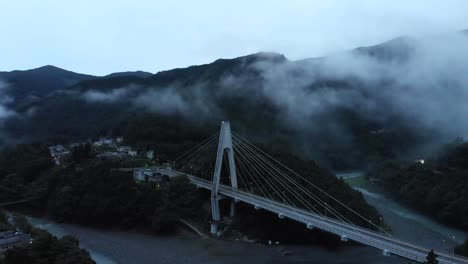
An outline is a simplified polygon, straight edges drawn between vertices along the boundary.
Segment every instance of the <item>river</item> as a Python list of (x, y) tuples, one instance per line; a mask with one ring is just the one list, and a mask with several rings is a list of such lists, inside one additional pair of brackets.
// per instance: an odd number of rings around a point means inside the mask
[[(462, 243), (468, 237), (468, 233), (464, 231), (444, 225), (414, 210), (400, 204), (380, 194), (361, 187), (352, 186), (353, 188), (361, 192), (367, 202), (375, 207), (383, 216), (387, 225), (390, 226), (395, 237), (427, 248), (431, 248), (452, 254), (454, 246)], [(336, 177), (342, 177), (345, 181), (352, 178), (363, 177), (363, 172), (354, 172), (350, 173), (339, 173)]]
[[(187, 263), (200, 264), (215, 264), (219, 263), (236, 264), (256, 263), (261, 264), (284, 264), (313, 263), (348, 264), (355, 263), (364, 264), (368, 263), (391, 264), (407, 263), (409, 262), (394, 256), (390, 257), (384, 257), (379, 250), (363, 246), (349, 246), (333, 251), (314, 246), (302, 245), (272, 246), (236, 241), (229, 241), (213, 239), (203, 239), (185, 230), (176, 236), (155, 236), (125, 232), (110, 231), (94, 229), (76, 225), (60, 224), (44, 218), (29, 217), (30, 221), (34, 226), (42, 228), (59, 237), (66, 235), (72, 235), (79, 239), (81, 247), (87, 249), (98, 264), (147, 264), (160, 263), (183, 264)], [(391, 227), (394, 234), (398, 238), (424, 246), (450, 252), (454, 245), (462, 242), (467, 234), (462, 231), (440, 224), (377, 193), (355, 187), (362, 192), (367, 202), (376, 207), (384, 217), (386, 223)], [(362, 173), (355, 172), (336, 175), (347, 179), (362, 177)], [(288, 256), (282, 256), (284, 251), (293, 252)]]
[[(270, 246), (259, 244), (236, 241), (229, 241), (214, 239), (202, 239), (187, 231), (175, 236), (155, 236), (132, 233), (100, 230), (69, 224), (59, 224), (47, 219), (30, 217), (30, 221), (34, 226), (42, 228), (59, 237), (66, 235), (72, 235), (80, 240), (80, 246), (88, 250), (95, 261), (99, 264), (150, 264), (159, 263), (182, 264), (190, 263), (195, 264), (244, 264), (248, 263), (269, 264), (291, 264), (308, 263), (349, 264), (353, 263), (366, 264), (402, 264), (408, 262), (395, 256), (387, 257), (382, 256), (381, 251), (368, 247), (355, 245), (342, 248), (338, 250), (328, 250), (319, 247), (306, 245)], [(289, 251), (293, 254), (287, 256), (283, 256), (283, 251)]]

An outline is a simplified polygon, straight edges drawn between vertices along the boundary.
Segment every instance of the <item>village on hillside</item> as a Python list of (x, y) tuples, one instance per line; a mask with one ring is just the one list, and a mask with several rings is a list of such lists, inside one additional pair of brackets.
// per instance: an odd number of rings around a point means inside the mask
[(49, 152), (56, 166), (60, 166), (65, 167), (70, 162), (74, 148), (89, 148), (89, 151), (93, 153), (96, 159), (120, 161), (124, 166), (120, 168), (116, 168), (117, 170), (131, 172), (133, 173), (133, 177), (137, 182), (150, 181), (159, 183), (168, 181), (170, 177), (160, 172), (164, 169), (171, 169), (171, 164), (166, 161), (160, 160), (154, 149), (138, 149), (129, 145), (124, 144), (124, 137), (118, 137), (116, 138), (101, 138), (95, 141), (79, 142), (75, 142), (67, 145), (63, 144), (49, 146)]

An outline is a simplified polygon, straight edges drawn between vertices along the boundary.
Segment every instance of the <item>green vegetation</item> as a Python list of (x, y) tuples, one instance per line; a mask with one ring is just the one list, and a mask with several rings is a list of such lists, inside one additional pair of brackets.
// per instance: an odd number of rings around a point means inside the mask
[[(363, 195), (359, 192), (354, 190), (341, 179), (338, 179), (327, 170), (319, 167), (313, 160), (305, 161), (285, 153), (276, 152), (273, 155), (276, 159), (281, 161), (285, 165), (309, 181), (316, 184), (321, 189), (337, 200), (343, 203), (376, 224), (380, 222), (380, 216), (376, 209), (365, 202)], [(321, 200), (329, 205), (345, 217), (355, 224), (368, 228), (375, 229), (368, 222), (341, 206), (334, 200), (320, 192), (315, 192), (315, 195)], [(308, 186), (304, 180), (297, 179), (299, 183)]]
[(13, 226), (8, 223), (7, 216), (1, 209), (0, 212), (0, 232), (6, 231), (8, 230), (12, 230)]
[(136, 158), (132, 157), (122, 161), (120, 164), (120, 167), (125, 168), (130, 168), (141, 167), (150, 166), (152, 165), (147, 158)]
[[(78, 240), (70, 236), (65, 236), (59, 239), (56, 237), (41, 229), (33, 228), (24, 216), (18, 215), (14, 215), (14, 221), (15, 227), (11, 226), (10, 225), (9, 230), (18, 229), (25, 233), (30, 234), (33, 238), (33, 243), (27, 244), (10, 249), (6, 252), (4, 257), (0, 259), (0, 264), (39, 264), (52, 263), (83, 264), (95, 264), (86, 250), (80, 249)], [(0, 226), (5, 225), (4, 212), (0, 211)]]
[(121, 227), (127, 229), (137, 228), (162, 233), (169, 233), (174, 231), (180, 217), (197, 218), (201, 212), (201, 199), (198, 199), (198, 193), (195, 187), (190, 184), (186, 178), (182, 177), (172, 179), (170, 184), (164, 185), (158, 188), (155, 183), (137, 184), (129, 173), (112, 171), (113, 163), (99, 162), (93, 162), (79, 170), (62, 170), (53, 175), (51, 190), (46, 208), (47, 212), (57, 220), (104, 227)]
[(456, 247), (454, 250), (455, 253), (460, 255), (467, 256), (468, 258), (468, 239), (466, 239), (464, 243)]
[(203, 212), (197, 189), (184, 178), (174, 178), (170, 184), (156, 188), (155, 183), (137, 184), (130, 173), (115, 171), (110, 169), (121, 165), (117, 163), (94, 160), (88, 144), (73, 148), (71, 165), (65, 168), (53, 166), (46, 146), (38, 144), (33, 145), (19, 145), (15, 148), (7, 149), (0, 154), (0, 187), (7, 188), (9, 192), (0, 192), (0, 202), (19, 200), (27, 198), (35, 198), (35, 200), (22, 206), (39, 214), (48, 214), (56, 220), (95, 226), (116, 227), (128, 229), (141, 229), (164, 233), (169, 233), (174, 231), (180, 217), (197, 218)]
[(439, 263), (437, 259), (437, 253), (436, 255), (432, 249), (428, 254), (426, 258), (426, 262), (423, 263), (428, 264), (437, 264)]
[[(302, 113), (293, 113), (289, 116), (285, 107), (274, 100), (269, 92), (265, 92), (266, 82), (256, 64), (267, 63), (274, 67), (288, 61), (282, 55), (264, 56), (261, 53), (228, 60), (218, 60), (209, 64), (161, 72), (145, 79), (134, 76), (121, 76), (110, 78), (92, 78), (67, 88), (67, 92), (60, 92), (29, 103), (16, 110), (20, 114), (5, 121), (5, 134), (19, 140), (49, 140), (58, 142), (88, 139), (94, 137), (124, 134), (130, 143), (147, 144), (158, 143), (159, 151), (170, 155), (174, 141), (165, 141), (157, 139), (179, 137), (177, 145), (183, 148), (183, 142), (198, 136), (200, 131), (213, 131), (212, 127), (218, 127), (221, 120), (230, 120), (236, 131), (253, 139), (258, 139), (279, 149), (285, 149), (301, 156), (313, 157), (324, 166), (336, 169), (359, 168), (371, 161), (392, 158), (400, 151), (410, 149), (425, 140), (420, 134), (426, 131), (418, 131), (418, 135), (406, 127), (407, 122), (403, 117), (390, 115), (389, 122), (369, 117), (360, 109), (339, 104), (325, 105), (323, 110), (308, 114)], [(360, 91), (365, 84), (346, 79), (312, 79), (307, 83), (299, 82), (307, 96), (326, 91)], [(125, 96), (103, 102), (85, 100), (88, 91), (110, 95), (117, 91)], [(292, 81), (311, 78), (300, 70), (288, 72)], [(134, 103), (155, 95), (151, 103)], [(30, 109), (34, 109), (34, 115), (26, 115)], [(286, 88), (281, 85), (277, 89)]]
[(55, 263), (80, 264), (96, 264), (91, 258), (88, 252), (79, 248), (79, 241), (71, 236), (65, 236), (59, 239), (45, 232), (44, 233), (36, 237), (32, 244), (29, 245), (8, 250), (5, 254), (4, 260), (0, 260), (0, 263), (5, 264), (26, 264), (24, 263), (32, 264)]
[(442, 154), (437, 157), (422, 164), (418, 162), (406, 163), (391, 161), (385, 162), (371, 169), (367, 176), (374, 181), (391, 195), (408, 205), (436, 218), (437, 220), (468, 231), (468, 143), (448, 147)]
[[(34, 194), (38, 199), (23, 206), (40, 214), (47, 214), (57, 221), (102, 227), (111, 227), (162, 233), (172, 233), (176, 228), (180, 218), (198, 220), (202, 223), (208, 223), (208, 213), (201, 204), (208, 201), (207, 192), (198, 190), (184, 177), (172, 178), (170, 184), (163, 184), (158, 187), (154, 182), (136, 183), (130, 173), (111, 169), (123, 165), (117, 162), (95, 160), (86, 150), (87, 146), (73, 150), (72, 156), (75, 161), (66, 167), (52, 166), (50, 161), (44, 166), (37, 170), (22, 174), (14, 173), (14, 168), (6, 168), (12, 176), (0, 178), (0, 186), (15, 186), (25, 195)], [(379, 216), (376, 210), (367, 204), (360, 193), (353, 190), (344, 181), (337, 179), (326, 170), (319, 167), (312, 161), (305, 161), (284, 153), (276, 153), (274, 157), (282, 162), (341, 201), (345, 201), (348, 206), (371, 219), (375, 223), (379, 223)], [(269, 237), (273, 230), (291, 230), (295, 229), (304, 234), (305, 227), (296, 223), (283, 222), (280, 226), (276, 216), (265, 214), (256, 219), (256, 213), (251, 213), (249, 209), (243, 210), (242, 205), (236, 220), (236, 226), (253, 236), (261, 238)], [(0, 158), (7, 157), (13, 160), (15, 155), (22, 156), (33, 156), (32, 161), (42, 156), (49, 156), (44, 146), (36, 145), (34, 148), (30, 146), (20, 146), (16, 149), (6, 151), (7, 155)], [(337, 205), (338, 211), (357, 224), (370, 228), (369, 223)], [(169, 156), (175, 155), (171, 152), (182, 147), (176, 144), (167, 145)], [(335, 202), (328, 197), (319, 195), (322, 200), (334, 207)], [(288, 232), (276, 232), (282, 237), (281, 241), (288, 241)], [(23, 160), (23, 166), (29, 166), (29, 160)], [(182, 146), (190, 145), (190, 141), (183, 141)], [(243, 227), (256, 227), (254, 231)], [(28, 154), (20, 152), (33, 152)]]
[(200, 209), (202, 200), (198, 198), (198, 190), (183, 177), (172, 178), (171, 183), (157, 187), (155, 183), (137, 184), (133, 179), (132, 174), (111, 170), (116, 164), (109, 162), (96, 161), (92, 160), (65, 168), (52, 167), (31, 182), (17, 181), (22, 184), (20, 188), (27, 193), (36, 192), (40, 194), (40, 199), (31, 203), (31, 209), (35, 209), (39, 213), (46, 213), (58, 221), (102, 227), (118, 227), (126, 229), (136, 229), (149, 230), (161, 233), (169, 233), (174, 231), (180, 218), (184, 217), (191, 218), (198, 218), (203, 211)]

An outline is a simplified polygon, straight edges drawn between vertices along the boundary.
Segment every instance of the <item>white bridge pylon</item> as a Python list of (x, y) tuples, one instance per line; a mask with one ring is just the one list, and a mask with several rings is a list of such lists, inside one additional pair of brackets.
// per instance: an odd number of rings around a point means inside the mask
[[(219, 193), (219, 189), (220, 179), (224, 155), (227, 155), (227, 158), (229, 170), (229, 176), (232, 189), (237, 189), (238, 187), (236, 171), (234, 154), (234, 150), (232, 142), (232, 138), (230, 124), (228, 121), (222, 121), (217, 152), (217, 156), (216, 161), (213, 179), (213, 185), (211, 195), (211, 208), (212, 214), (211, 233), (215, 235), (219, 235), (218, 228), (219, 224), (221, 220), (221, 213), (219, 203), (221, 197)], [(234, 199), (231, 203), (230, 212), (230, 216), (233, 217), (235, 212), (235, 202)]]
[[(227, 228), (220, 209), (220, 199), (230, 199), (230, 215), (234, 216), (236, 203), (241, 202), (252, 206), (258, 210), (263, 210), (275, 214), (281, 219), (287, 218), (303, 224), (309, 229), (316, 228), (339, 236), (343, 242), (350, 240), (382, 250), (385, 257), (391, 254), (419, 262), (424, 262), (430, 250), (412, 243), (406, 242), (394, 237), (384, 229), (367, 218), (354, 209), (334, 197), (313, 183), (311, 177), (305, 177), (295, 172), (270, 155), (230, 129), (230, 123), (225, 121), (221, 126), (221, 130), (175, 159), (178, 163), (180, 170), (165, 169), (165, 172), (172, 176), (185, 175), (193, 185), (211, 191), (211, 234), (219, 236)], [(468, 264), (468, 258), (437, 251), (439, 264)], [(229, 175), (229, 182), (220, 178)], [(214, 178), (208, 179), (208, 174), (212, 174)], [(216, 152), (216, 163), (212, 162)], [(347, 218), (352, 216), (354, 222)]]

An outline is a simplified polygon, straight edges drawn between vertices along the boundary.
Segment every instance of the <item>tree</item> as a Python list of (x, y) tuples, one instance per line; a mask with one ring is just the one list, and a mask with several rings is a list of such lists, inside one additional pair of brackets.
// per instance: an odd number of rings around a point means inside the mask
[(467, 256), (468, 256), (468, 239), (466, 239), (464, 243), (456, 247), (454, 251), (455, 251), (455, 253), (460, 255)]
[(3, 212), (0, 208), (0, 232), (10, 230), (14, 228), (8, 223), (8, 221), (7, 216), (4, 211)]
[(426, 262), (424, 263), (429, 264), (437, 264), (439, 263), (437, 259), (438, 255), (436, 254), (435, 254), (434, 250), (431, 250), (428, 254), (426, 258)]

